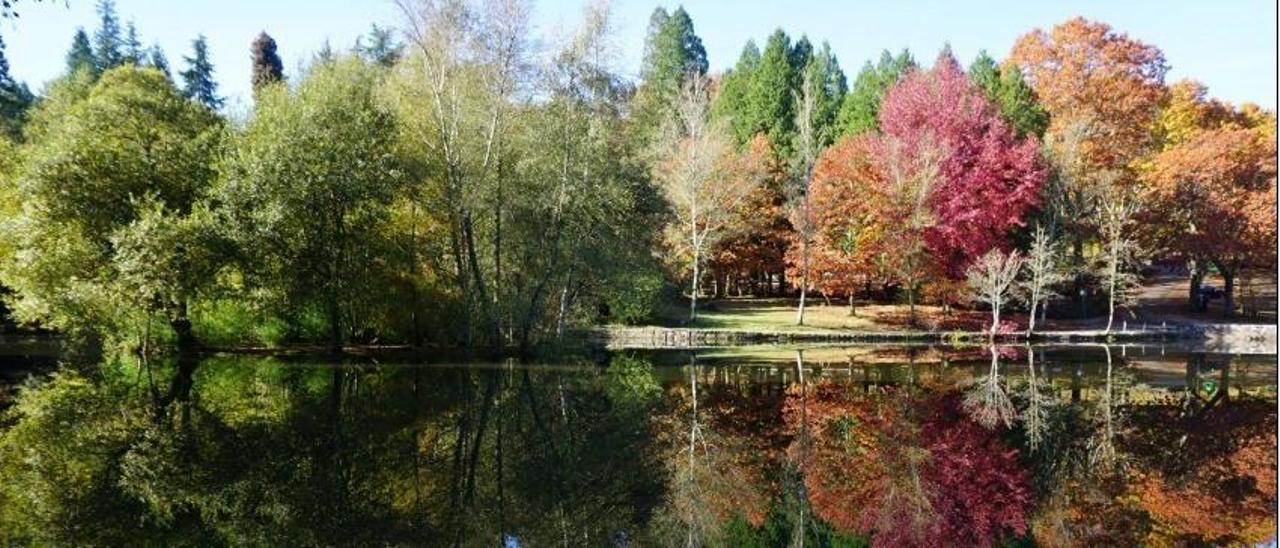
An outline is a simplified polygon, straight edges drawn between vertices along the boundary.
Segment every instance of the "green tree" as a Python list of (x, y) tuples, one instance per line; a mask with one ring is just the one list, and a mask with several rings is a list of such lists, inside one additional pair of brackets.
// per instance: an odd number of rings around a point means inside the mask
[(403, 53), (403, 45), (396, 40), (391, 29), (372, 24), (368, 33), (364, 36), (358, 37), (353, 49), (355, 53), (370, 62), (387, 67), (393, 66), (401, 57)]
[(1026, 82), (1019, 67), (1015, 65), (1000, 67), (983, 49), (969, 68), (969, 78), (975, 85), (984, 90), (988, 100), (999, 108), (1003, 118), (1018, 131), (1019, 135), (1032, 135), (1041, 138), (1049, 122), (1049, 115), (1037, 98), (1034, 91)]
[(783, 30), (777, 29), (768, 37), (759, 65), (755, 71), (747, 96), (745, 117), (747, 126), (751, 134), (764, 133), (775, 147), (775, 152), (784, 158), (789, 156), (794, 129), (794, 101), (793, 92), (797, 79), (791, 63), (793, 54), (789, 38)]
[(257, 111), (230, 156), (220, 195), (239, 230), (238, 238), (249, 255), (248, 271), (252, 285), (291, 309), (318, 308), (326, 316), (331, 349), (340, 351), (351, 325), (352, 310), (363, 298), (380, 254), (378, 245), (388, 218), (388, 205), (400, 176), (393, 153), (394, 117), (376, 101), (377, 70), (357, 58), (347, 58), (315, 67), (293, 90), (279, 85), (261, 91)]
[(166, 56), (162, 48), (158, 44), (154, 44), (148, 51), (146, 64), (151, 67), (156, 69), (163, 73), (166, 77), (172, 80), (171, 70)]
[[(162, 311), (181, 338), (188, 324), (183, 300), (158, 292), (142, 296), (122, 284), (120, 238), (153, 209), (181, 218), (191, 213), (214, 179), (213, 161), (218, 148), (222, 125), (214, 114), (185, 100), (158, 70), (123, 67), (106, 72), (82, 100), (73, 81), (56, 88), (37, 116), (38, 125), (17, 180), (24, 203), (17, 219), (11, 219), (15, 252), (0, 265), (0, 282), (16, 291), (10, 300), (17, 319), (67, 331), (106, 334), (130, 321), (132, 311)], [(174, 246), (154, 252), (146, 263), (163, 253), (178, 257), (191, 252), (190, 246), (169, 240)], [(189, 286), (209, 282), (204, 277), (165, 281)]]
[(180, 73), (184, 83), (183, 91), (186, 96), (214, 110), (219, 109), (223, 105), (224, 99), (217, 94), (217, 83), (214, 77), (214, 68), (208, 54), (208, 45), (205, 37), (202, 33), (193, 42), (193, 56), (183, 58), (189, 67)]
[(255, 95), (264, 86), (283, 81), (283, 64), (277, 52), (277, 45), (274, 39), (263, 30), (251, 45), (252, 71), (251, 81)]
[(99, 26), (94, 35), (94, 51), (96, 55), (96, 66), (101, 73), (126, 62), (126, 45), (115, 7), (115, 0), (100, 0), (97, 6), (97, 10), (99, 17)]
[(16, 141), (21, 135), (21, 131), (26, 119), (26, 111), (33, 103), (35, 98), (25, 84), (17, 82), (9, 72), (9, 65), (5, 55), (5, 43), (0, 35), (0, 138), (8, 138)]
[(142, 46), (140, 36), (133, 21), (129, 21), (126, 26), (125, 38), (123, 43), (124, 47), (123, 62), (138, 65), (142, 64), (146, 52)]
[(850, 91), (845, 97), (840, 109), (837, 124), (841, 135), (857, 134), (877, 129), (880, 103), (889, 87), (899, 79), (905, 72), (915, 69), (917, 65), (909, 52), (904, 49), (896, 56), (887, 51), (883, 52), (877, 65), (867, 62), (859, 72)]
[(67, 73), (71, 74), (83, 70), (95, 76), (100, 72), (94, 52), (90, 43), (90, 39), (84, 28), (78, 28), (73, 37), (72, 44), (66, 56)]
[(812, 88), (809, 92), (814, 99), (810, 114), (815, 143), (819, 150), (832, 144), (838, 135), (837, 119), (841, 106), (848, 91), (847, 79), (828, 43), (824, 42), (803, 68), (795, 96), (803, 96), (803, 90), (799, 88), (803, 86), (806, 78)]
[(636, 93), (636, 118), (641, 141), (647, 143), (659, 127), (674, 115), (673, 106), (683, 83), (692, 75), (704, 76), (708, 69), (708, 63), (702, 42), (695, 32), (692, 20), (686, 11), (681, 7), (667, 16), (665, 10), (658, 8), (651, 17), (649, 38), (645, 46), (645, 62), (641, 72), (642, 82)]
[(761, 57), (760, 51), (753, 40), (748, 40), (734, 68), (728, 71), (721, 77), (719, 89), (713, 109), (713, 114), (719, 118), (728, 118), (736, 145), (741, 146), (750, 141), (753, 136), (750, 120), (746, 115), (748, 93)]

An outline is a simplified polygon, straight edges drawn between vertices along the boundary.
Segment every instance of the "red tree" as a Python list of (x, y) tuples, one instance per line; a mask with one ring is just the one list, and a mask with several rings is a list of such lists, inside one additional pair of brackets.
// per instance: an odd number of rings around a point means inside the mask
[(932, 188), (929, 200), (935, 223), (926, 235), (927, 245), (947, 277), (959, 278), (970, 261), (993, 248), (1005, 246), (1005, 235), (1011, 228), (1021, 225), (1024, 214), (1036, 203), (1048, 171), (1038, 156), (1038, 144), (1033, 137), (1019, 139), (1015, 130), (1006, 123), (980, 90), (972, 86), (962, 69), (949, 52), (943, 52), (931, 70), (910, 73), (889, 90), (881, 106), (880, 123), (885, 135), (897, 139), (909, 154), (921, 154), (924, 147), (941, 147), (940, 182)]

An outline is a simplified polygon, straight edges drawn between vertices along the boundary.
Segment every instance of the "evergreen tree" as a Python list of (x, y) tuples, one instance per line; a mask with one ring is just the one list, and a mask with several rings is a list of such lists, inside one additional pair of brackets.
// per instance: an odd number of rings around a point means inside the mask
[[(842, 103), (847, 92), (847, 79), (828, 43), (824, 41), (822, 45), (809, 61), (803, 70), (810, 74), (809, 83), (816, 88), (812, 95), (817, 99), (814, 108), (812, 124), (815, 131), (816, 143), (821, 149), (831, 145), (838, 136), (837, 119)], [(803, 85), (803, 72), (800, 81)]]
[(312, 61), (312, 65), (315, 66), (326, 64), (335, 60), (335, 56), (330, 42), (327, 37), (319, 49), (313, 54)]
[(263, 30), (251, 45), (252, 69), (251, 81), (255, 96), (262, 87), (270, 84), (279, 82), (283, 80), (283, 64), (277, 52), (277, 45), (274, 39)]
[(158, 44), (154, 44), (148, 52), (147, 64), (152, 67), (160, 71), (171, 80), (172, 79), (170, 67), (166, 56), (163, 50)]
[(801, 36), (791, 48), (789, 56), (789, 61), (793, 78), (792, 87), (799, 88), (802, 80), (803, 72), (808, 65), (814, 54), (814, 49), (812, 44), (806, 36)]
[(880, 103), (886, 91), (905, 73), (916, 68), (916, 64), (910, 53), (905, 49), (895, 56), (886, 50), (882, 54), (878, 64), (866, 63), (858, 74), (850, 91), (845, 97), (838, 116), (837, 124), (840, 134), (855, 134), (875, 130), (878, 126), (878, 116)]
[(26, 85), (15, 81), (9, 71), (10, 66), (5, 55), (5, 43), (0, 35), (0, 138), (7, 137), (15, 141), (20, 137), (22, 125), (24, 124), (26, 112), (34, 101), (34, 97)]
[(646, 57), (642, 73), (643, 82), (637, 92), (636, 105), (636, 119), (640, 139), (647, 140), (659, 126), (671, 117), (673, 104), (681, 86), (690, 75), (705, 75), (708, 69), (706, 53), (701, 40), (696, 34), (690, 17), (683, 8), (678, 8), (668, 16), (660, 7), (651, 18), (650, 37), (645, 47)]
[(388, 67), (394, 65), (402, 55), (403, 46), (396, 41), (391, 30), (373, 23), (367, 36), (357, 38), (353, 52), (372, 63)]
[(751, 134), (764, 133), (773, 145), (775, 153), (784, 158), (789, 156), (791, 139), (794, 128), (794, 112), (793, 83), (797, 81), (791, 66), (792, 50), (789, 37), (779, 28), (769, 37), (748, 91), (746, 103), (745, 122)]
[(745, 114), (748, 91), (752, 82), (761, 57), (760, 51), (753, 40), (748, 40), (734, 68), (726, 72), (721, 78), (720, 87), (713, 110), (713, 115), (722, 119), (727, 118), (736, 144), (740, 146), (750, 141), (753, 136), (751, 132), (750, 121)]
[(183, 91), (186, 96), (216, 110), (222, 106), (224, 99), (217, 95), (217, 84), (214, 78), (214, 68), (208, 56), (208, 46), (206, 37), (201, 33), (193, 42), (193, 57), (183, 57), (188, 66), (187, 70), (180, 73), (184, 83)]
[(661, 5), (655, 8), (650, 17), (644, 45), (643, 57), (641, 71), (641, 78), (646, 80), (650, 78), (654, 71), (656, 51), (659, 37), (671, 16)]
[(1017, 130), (1020, 135), (1034, 135), (1041, 138), (1048, 125), (1049, 119), (1048, 113), (1039, 102), (1033, 90), (1026, 82), (1019, 67), (1012, 65), (1002, 69), (984, 49), (969, 67), (969, 80), (983, 90), (990, 102), (998, 108), (1003, 118)]
[(99, 25), (94, 37), (97, 69), (100, 73), (125, 63), (125, 45), (118, 17), (116, 13), (114, 0), (100, 0), (97, 7), (100, 20)]
[(133, 20), (126, 24), (124, 47), (124, 62), (136, 65), (141, 65), (146, 53), (141, 44), (141, 40)]
[(72, 44), (66, 56), (67, 74), (73, 74), (83, 69), (95, 77), (100, 71), (87, 32), (82, 28), (78, 28), (73, 37)]

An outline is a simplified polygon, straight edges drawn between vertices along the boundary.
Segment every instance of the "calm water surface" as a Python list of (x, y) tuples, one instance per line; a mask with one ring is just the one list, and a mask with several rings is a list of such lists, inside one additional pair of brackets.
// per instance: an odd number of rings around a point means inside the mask
[(23, 544), (602, 546), (1120, 545), (1237, 544), (1274, 540), (1276, 493), (1276, 358), (1194, 354), (1155, 347), (1096, 347), (736, 349), (717, 353), (624, 353), (537, 363), (329, 363), (254, 357), (214, 358), (183, 364), (118, 360), (87, 372), (42, 373), (0, 400), (0, 540)]

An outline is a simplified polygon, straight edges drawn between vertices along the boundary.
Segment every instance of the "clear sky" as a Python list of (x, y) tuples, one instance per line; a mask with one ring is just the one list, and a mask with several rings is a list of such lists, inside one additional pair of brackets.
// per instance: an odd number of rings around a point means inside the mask
[[(806, 33), (813, 42), (829, 41), (849, 76), (882, 49), (908, 48), (926, 64), (947, 41), (965, 65), (982, 48), (1001, 60), (1018, 36), (1036, 27), (1047, 28), (1076, 14), (1108, 23), (1117, 29), (1162, 48), (1171, 67), (1170, 81), (1189, 76), (1207, 84), (1212, 95), (1236, 103), (1251, 101), (1272, 109), (1276, 108), (1276, 5), (1273, 0), (1163, 1), (949, 1), (887, 2), (824, 0), (690, 0), (684, 3), (706, 47), (713, 72), (732, 66), (748, 37), (760, 42), (779, 26), (795, 37)], [(288, 75), (328, 38), (335, 50), (346, 49), (373, 23), (398, 24), (399, 12), (389, 0), (117, 0), (121, 19), (135, 21), (145, 44), (160, 43), (174, 68), (180, 69), (195, 34), (207, 34), (222, 93), (244, 102), (249, 90), (249, 44), (259, 31), (266, 30), (277, 40)], [(0, 23), (13, 73), (36, 88), (64, 70), (64, 56), (76, 26), (96, 27), (95, 0), (46, 0), (40, 4), (20, 1), (21, 19)], [(638, 70), (647, 19), (659, 2), (652, 0), (614, 0), (619, 67), (630, 76)], [(554, 43), (557, 29), (574, 26), (586, 0), (543, 0), (536, 2), (534, 21), (544, 41)], [(670, 10), (676, 4), (662, 1)]]

